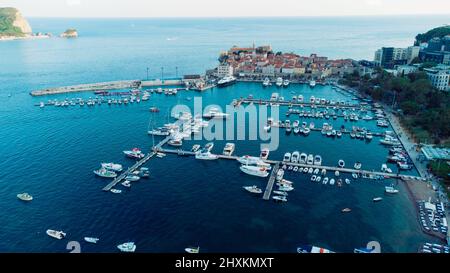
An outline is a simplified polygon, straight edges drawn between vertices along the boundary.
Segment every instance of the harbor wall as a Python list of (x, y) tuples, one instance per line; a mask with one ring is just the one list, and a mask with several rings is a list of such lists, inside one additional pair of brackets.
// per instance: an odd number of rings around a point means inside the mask
[(141, 81), (141, 86), (143, 87), (162, 86), (167, 86), (180, 85), (184, 85), (184, 82), (180, 79), (167, 79), (169, 80), (153, 79), (155, 80)]
[(36, 90), (29, 93), (33, 96), (42, 96), (47, 95), (68, 93), (77, 92), (91, 91), (104, 90), (112, 90), (134, 88), (138, 87), (142, 84), (140, 80), (126, 80), (122, 81), (116, 81), (95, 83), (75, 85), (43, 89), (41, 90)]

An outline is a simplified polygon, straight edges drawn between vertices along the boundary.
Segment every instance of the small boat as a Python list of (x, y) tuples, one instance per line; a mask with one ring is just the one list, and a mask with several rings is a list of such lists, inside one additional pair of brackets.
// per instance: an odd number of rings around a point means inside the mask
[(276, 178), (278, 181), (282, 180), (284, 175), (284, 170), (282, 169), (280, 169), (277, 171)]
[(352, 177), (355, 179), (357, 179), (358, 178), (358, 174), (356, 173), (352, 173)]
[(308, 173), (309, 169), (310, 168), (305, 167), (303, 170), (303, 173), (306, 173), (304, 174)]
[(149, 107), (149, 111), (153, 113), (156, 113), (160, 111), (159, 108), (155, 107), (151, 107), (150, 109)]
[(121, 172), (123, 168), (121, 164), (109, 163), (101, 163), (102, 168), (110, 171), (117, 172)]
[(377, 197), (373, 198), (374, 203), (375, 202), (378, 202), (382, 200), (382, 197)]
[(309, 154), (307, 157), (306, 164), (311, 165), (313, 165), (314, 161), (314, 158), (312, 154)]
[[(298, 166), (294, 166), (296, 167), (293, 167), (293, 171), (296, 172), (298, 172), (299, 169)], [(291, 165), (290, 167), (292, 167)]]
[(314, 170), (313, 168), (309, 168), (308, 170), (308, 174), (312, 174)]
[(124, 178), (127, 180), (131, 182), (134, 182), (140, 180), (140, 177), (136, 175), (130, 174), (132, 175), (128, 175)]
[(385, 187), (385, 191), (386, 193), (395, 194), (399, 192), (397, 189), (396, 189), (391, 185), (392, 186), (387, 186)]
[(281, 87), (283, 84), (283, 79), (280, 77), (279, 76), (276, 80), (276, 85), (277, 87)]
[(119, 194), (123, 191), (116, 189), (110, 189), (110, 192), (117, 194)]
[(291, 160), (291, 153), (287, 152), (287, 154), (286, 152), (283, 158), (283, 161), (286, 162), (290, 162)]
[(193, 145), (193, 146), (191, 150), (192, 152), (196, 152), (202, 147), (198, 144), (197, 144)]
[(99, 241), (99, 238), (91, 237), (84, 237), (84, 240), (87, 242), (95, 244)]
[(251, 186), (244, 186), (243, 188), (249, 192), (253, 193), (258, 194), (262, 193), (262, 189), (259, 188), (255, 185)]
[(185, 248), (185, 252), (190, 253), (199, 253), (199, 249), (201, 248), (197, 247), (193, 248), (195, 247), (187, 247), (189, 248)]
[(346, 208), (342, 209), (342, 212), (347, 213), (347, 212), (351, 212), (351, 209), (349, 208)]
[(33, 198), (30, 194), (26, 193), (19, 193), (21, 194), (17, 194), (17, 198), (23, 201), (32, 201), (33, 199)]
[(322, 159), (320, 155), (315, 155), (314, 160), (314, 165), (319, 166), (322, 164)]
[(313, 175), (310, 180), (314, 182), (315, 180), (316, 182), (316, 175)]
[(300, 154), (299, 153), (298, 151), (294, 151), (292, 154), (291, 161), (293, 163), (297, 163), (299, 159)]
[(318, 182), (322, 181), (321, 180), (321, 176), (317, 176), (315, 181)]
[(306, 153), (301, 153), (300, 156), (299, 163), (304, 164), (306, 164), (308, 156)]
[(335, 176), (339, 176), (340, 174), (338, 170), (335, 171)]
[(280, 196), (276, 195), (272, 197), (274, 201), (287, 202), (287, 200), (286, 196)]
[(266, 177), (270, 174), (267, 171), (267, 169), (263, 167), (253, 166), (246, 165), (242, 165), (240, 168), (241, 171), (247, 174), (260, 177)]
[(219, 156), (211, 153), (203, 149), (195, 154), (195, 159), (204, 160), (215, 160), (219, 158)]
[(118, 175), (115, 172), (107, 170), (103, 168), (102, 168), (98, 170), (94, 170), (93, 172), (98, 176), (106, 178), (114, 178)]
[(166, 156), (166, 154), (161, 152), (157, 152), (156, 155), (158, 158), (162, 158)]
[(130, 151), (123, 151), (124, 154), (128, 157), (136, 159), (140, 159), (144, 157), (145, 156), (140, 149), (136, 148), (134, 148)]
[(345, 164), (344, 160), (340, 159), (338, 162), (338, 166), (342, 168), (346, 165)]
[(311, 87), (315, 87), (316, 85), (316, 81), (315, 80), (311, 80), (309, 83), (310, 88)]
[(268, 87), (270, 84), (270, 79), (266, 77), (263, 82), (263, 87)]
[(127, 188), (131, 187), (130, 181), (127, 180), (123, 182), (120, 184), (124, 186), (125, 187), (129, 187)]
[(361, 169), (362, 164), (360, 163), (362, 162), (357, 162), (354, 164), (354, 168), (358, 170)]
[(233, 143), (226, 143), (226, 144), (223, 150), (223, 155), (230, 156), (232, 155), (235, 149), (235, 144)]
[(350, 180), (347, 178), (346, 177), (345, 182), (348, 186), (350, 184)]
[(331, 178), (330, 181), (330, 185), (334, 185), (335, 183), (335, 179)]
[(128, 242), (121, 244), (117, 246), (118, 249), (123, 252), (135, 252), (136, 248), (136, 244), (135, 246), (134, 242)]
[(183, 142), (182, 143), (182, 139), (172, 139), (168, 141), (168, 145), (176, 147), (181, 147)]
[(283, 87), (288, 87), (290, 83), (291, 82), (287, 79), (286, 78), (283, 82)]
[(317, 167), (316, 170), (315, 168), (313, 173), (317, 175), (320, 171)]
[(288, 196), (288, 193), (284, 191), (282, 191), (274, 190), (273, 193), (276, 194), (283, 196)]
[(46, 232), (48, 236), (49, 236), (56, 239), (60, 240), (66, 237), (66, 233), (62, 232), (64, 231), (59, 231), (48, 229)]
[(323, 180), (322, 184), (327, 184), (329, 180), (328, 176), (327, 178), (326, 176)]
[(322, 177), (323, 176), (326, 175), (326, 171), (327, 173), (326, 169), (322, 169), (321, 172)]
[(290, 186), (279, 186), (278, 190), (287, 192), (290, 191), (294, 190), (294, 188)]
[(269, 155), (270, 151), (268, 148), (264, 148), (261, 150), (260, 157), (261, 159), (266, 160), (267, 160)]

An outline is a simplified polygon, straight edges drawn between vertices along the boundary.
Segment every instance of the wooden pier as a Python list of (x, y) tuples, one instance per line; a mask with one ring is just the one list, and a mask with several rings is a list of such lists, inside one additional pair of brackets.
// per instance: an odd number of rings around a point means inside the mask
[(272, 190), (274, 184), (276, 179), (277, 173), (279, 169), (280, 163), (277, 163), (273, 168), (266, 187), (263, 197), (264, 200), (269, 200)]

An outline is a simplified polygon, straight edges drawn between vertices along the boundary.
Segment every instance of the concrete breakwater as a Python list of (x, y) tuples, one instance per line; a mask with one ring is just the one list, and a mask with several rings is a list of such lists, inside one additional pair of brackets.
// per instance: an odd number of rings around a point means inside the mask
[(42, 96), (47, 95), (68, 93), (77, 92), (91, 91), (104, 90), (112, 90), (132, 88), (139, 88), (141, 84), (141, 80), (125, 80), (123, 81), (117, 81), (105, 82), (86, 84), (58, 87), (32, 91), (29, 93), (33, 96)]

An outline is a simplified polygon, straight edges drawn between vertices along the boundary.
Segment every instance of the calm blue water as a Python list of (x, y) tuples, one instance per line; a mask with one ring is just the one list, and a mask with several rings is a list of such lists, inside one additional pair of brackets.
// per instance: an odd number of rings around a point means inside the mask
[[(175, 76), (175, 66), (179, 74), (200, 73), (216, 64), (218, 53), (233, 45), (272, 44), (275, 50), (292, 51), (302, 54), (313, 52), (333, 57), (371, 58), (374, 50), (382, 45), (405, 46), (411, 44), (415, 34), (448, 22), (445, 17), (387, 17), (381, 18), (199, 19), (112, 20), (80, 19), (29, 19), (34, 31), (59, 33), (70, 27), (77, 28), (81, 36), (75, 40), (54, 39), (0, 42), (0, 171), (0, 210), (0, 252), (64, 252), (67, 241), (54, 240), (45, 235), (46, 228), (61, 229), (68, 233), (68, 240), (81, 240), (85, 236), (94, 236), (102, 238), (98, 245), (82, 245), (82, 251), (97, 252), (114, 252), (116, 244), (129, 240), (135, 240), (141, 252), (181, 252), (186, 246), (200, 245), (205, 252), (294, 252), (298, 245), (311, 244), (327, 247), (336, 251), (350, 251), (372, 240), (380, 241), (384, 252), (415, 252), (421, 242), (431, 240), (420, 232), (414, 210), (404, 188), (400, 185), (401, 194), (374, 205), (371, 198), (383, 195), (383, 186), (392, 183), (362, 180), (340, 188), (311, 183), (306, 175), (287, 174), (287, 179), (295, 181), (296, 191), (289, 195), (289, 203), (281, 205), (264, 201), (244, 193), (241, 186), (255, 184), (264, 188), (267, 180), (247, 176), (239, 171), (237, 163), (225, 161), (204, 162), (173, 156), (149, 161), (151, 179), (137, 183), (118, 196), (100, 191), (107, 181), (94, 177), (92, 171), (103, 161), (112, 161), (131, 166), (133, 162), (123, 157), (122, 151), (136, 146), (147, 150), (153, 141), (146, 133), (151, 119), (158, 124), (166, 123), (166, 110), (177, 103), (192, 104), (186, 97), (202, 96), (204, 104), (214, 103), (224, 106), (235, 98), (252, 94), (256, 97), (268, 98), (277, 88), (262, 89), (260, 84), (240, 84), (203, 93), (182, 92), (177, 96), (152, 95), (151, 101), (139, 105), (60, 108), (48, 107), (41, 109), (33, 105), (43, 99), (28, 96), (31, 90), (45, 87), (121, 79), (138, 79), (146, 77), (146, 67), (150, 67), (150, 77), (160, 77), (160, 67), (164, 66), (165, 76)], [(308, 137), (281, 134), (282, 142), (278, 150), (272, 152), (270, 158), (280, 159), (285, 152), (295, 150), (322, 155), (324, 164), (334, 165), (342, 157), (350, 166), (358, 159), (366, 169), (378, 169), (388, 153), (375, 139), (370, 143), (344, 138), (332, 140), (314, 132)], [(294, 85), (280, 92), (288, 99), (292, 93), (338, 99), (352, 99), (325, 87), (318, 86), (313, 90), (306, 86)], [(258, 155), (259, 141), (237, 141), (236, 153)], [(19, 202), (15, 194), (26, 191), (36, 198), (30, 203)], [(152, 104), (161, 107), (161, 113), (151, 116), (148, 109)], [(337, 127), (351, 124), (339, 119), (327, 121)], [(87, 93), (50, 97), (55, 98), (93, 96)], [(377, 130), (372, 122), (359, 121), (358, 125)], [(221, 152), (226, 141), (216, 141), (215, 152)], [(352, 213), (344, 215), (339, 211), (345, 207), (352, 207)], [(204, 141), (186, 141), (185, 148)], [(315, 121), (317, 127), (325, 121)]]

